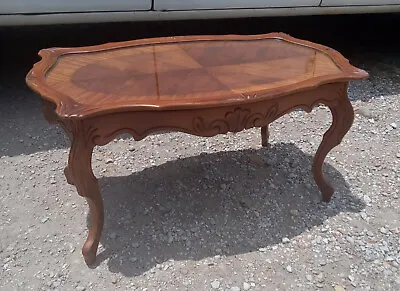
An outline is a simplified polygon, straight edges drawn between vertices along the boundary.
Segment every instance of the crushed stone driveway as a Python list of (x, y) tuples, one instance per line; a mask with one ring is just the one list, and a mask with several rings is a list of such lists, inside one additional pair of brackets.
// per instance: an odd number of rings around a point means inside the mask
[[(389, 37), (400, 25), (399, 16), (359, 16), (337, 17), (316, 18), (321, 26), (317, 28), (309, 18), (285, 20), (238, 20), (203, 22), (157, 24), (62, 27), (58, 30), (42, 28), (0, 30), (2, 53), (0, 95), (0, 290), (315, 290), (400, 290), (400, 56), (399, 43)], [(325, 174), (336, 190), (331, 203), (322, 203), (311, 173), (311, 161), (323, 134), (331, 124), (330, 110), (320, 105), (309, 114), (297, 110), (271, 124), (271, 146), (262, 149), (259, 129), (208, 138), (201, 138), (178, 133), (154, 135), (137, 142), (128, 136), (121, 136), (106, 146), (96, 148), (93, 157), (93, 169), (99, 180), (105, 206), (105, 224), (96, 265), (90, 268), (85, 265), (80, 250), (85, 239), (90, 218), (85, 200), (78, 196), (74, 187), (67, 184), (62, 172), (67, 162), (69, 143), (62, 130), (48, 125), (40, 110), (40, 98), (24, 87), (24, 76), (32, 64), (39, 48), (49, 46), (68, 46), (68, 40), (57, 35), (71, 35), (71, 43), (79, 45), (159, 35), (199, 33), (222, 33), (221, 25), (230, 33), (258, 33), (278, 30), (332, 46), (343, 52), (353, 64), (367, 70), (372, 76), (367, 80), (350, 85), (349, 94), (356, 113), (354, 124), (340, 145), (332, 150), (325, 161)], [(359, 31), (360, 27), (367, 27), (368, 32)]]

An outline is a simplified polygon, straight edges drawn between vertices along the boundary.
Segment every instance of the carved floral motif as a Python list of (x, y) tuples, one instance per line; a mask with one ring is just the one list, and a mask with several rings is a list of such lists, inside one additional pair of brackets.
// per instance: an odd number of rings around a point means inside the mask
[(223, 118), (214, 119), (210, 121), (202, 117), (198, 117), (194, 118), (193, 123), (193, 129), (195, 134), (202, 135), (210, 135), (209, 133), (215, 134), (231, 132), (239, 132), (245, 129), (256, 127), (264, 126), (273, 121), (276, 117), (278, 113), (278, 104), (271, 106), (265, 114), (261, 112), (253, 112), (248, 108), (242, 108), (238, 107), (233, 110), (226, 113)]

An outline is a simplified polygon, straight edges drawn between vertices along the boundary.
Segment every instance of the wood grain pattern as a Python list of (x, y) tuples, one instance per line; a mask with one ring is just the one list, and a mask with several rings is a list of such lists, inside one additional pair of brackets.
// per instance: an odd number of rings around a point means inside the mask
[(190, 108), (201, 106), (206, 107), (227, 104), (232, 102), (243, 103), (255, 102), (259, 98), (273, 98), (299, 90), (305, 90), (327, 83), (366, 78), (368, 74), (364, 71), (354, 67), (338, 52), (327, 47), (291, 37), (281, 32), (263, 35), (245, 36), (230, 35), (224, 36), (192, 36), (161, 38), (114, 43), (97, 46), (77, 48), (54, 48), (41, 50), (39, 54), (42, 58), (27, 75), (27, 83), (31, 88), (56, 105), (56, 113), (62, 117), (83, 118), (87, 116), (119, 111)]
[(297, 108), (310, 112), (315, 105), (326, 104), (332, 112), (332, 125), (324, 135), (313, 162), (312, 171), (324, 201), (329, 201), (334, 191), (324, 178), (322, 169), (324, 160), (329, 151), (339, 143), (350, 128), (354, 117), (353, 110), (347, 96), (348, 81), (369, 77), (367, 73), (350, 65), (342, 55), (330, 48), (293, 38), (287, 35), (275, 33), (255, 36), (197, 36), (151, 39), (80, 48), (60, 48), (43, 50), (39, 53), (43, 58), (28, 74), (27, 83), (34, 90), (43, 96), (43, 113), (49, 122), (61, 124), (71, 140), (71, 149), (67, 166), (64, 171), (68, 183), (75, 185), (79, 194), (87, 199), (91, 215), (91, 224), (88, 237), (82, 249), (86, 264), (92, 264), (95, 260), (104, 220), (103, 203), (97, 180), (92, 171), (91, 164), (92, 149), (97, 145), (105, 145), (121, 133), (130, 133), (135, 140), (140, 140), (152, 133), (163, 131), (180, 131), (194, 135), (208, 137), (229, 132), (237, 132), (254, 127), (261, 127), (262, 146), (268, 145), (268, 124)]

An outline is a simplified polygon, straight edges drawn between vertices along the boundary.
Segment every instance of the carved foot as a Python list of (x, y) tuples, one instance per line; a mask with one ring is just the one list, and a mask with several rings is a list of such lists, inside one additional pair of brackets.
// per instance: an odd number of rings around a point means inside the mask
[(332, 105), (328, 104), (332, 114), (332, 124), (324, 135), (313, 162), (312, 170), (314, 178), (322, 194), (322, 201), (328, 202), (331, 198), (334, 192), (333, 187), (327, 183), (323, 175), (322, 167), (326, 156), (332, 148), (340, 144), (343, 138), (350, 128), (354, 119), (354, 112), (351, 104), (347, 97), (347, 87), (341, 94), (340, 100)]
[(269, 138), (269, 126), (267, 125), (268, 126), (261, 127), (261, 137), (262, 141), (261, 143), (263, 147), (264, 147), (268, 146)]
[(76, 124), (77, 128), (74, 132), (76, 136), (74, 134), (72, 141), (72, 145), (69, 158), (68, 167), (64, 170), (68, 181), (74, 183), (77, 189), (79, 195), (85, 197), (89, 205), (91, 222), (88, 237), (82, 249), (82, 253), (87, 264), (93, 264), (96, 258), (96, 254), (102, 231), (104, 218), (103, 201), (99, 189), (98, 182), (92, 171), (91, 164), (92, 151), (94, 147), (83, 134), (84, 130), (81, 128), (82, 124)]
[(91, 224), (89, 232), (88, 237), (82, 249), (82, 253), (85, 260), (86, 264), (90, 265), (94, 263), (96, 259), (96, 254), (102, 231), (104, 218), (103, 203), (101, 196), (92, 198), (86, 198), (89, 205), (90, 211), (90, 218)]

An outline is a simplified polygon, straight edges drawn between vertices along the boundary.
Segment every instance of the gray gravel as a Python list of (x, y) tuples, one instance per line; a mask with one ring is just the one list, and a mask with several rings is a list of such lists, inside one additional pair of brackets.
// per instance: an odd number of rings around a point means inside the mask
[(351, 54), (351, 62), (373, 73), (370, 79), (351, 86), (349, 91), (356, 113), (354, 125), (339, 147), (335, 148), (326, 159), (325, 173), (337, 191), (329, 204), (320, 202), (319, 193), (311, 175), (311, 160), (330, 121), (330, 113), (324, 106), (319, 107), (309, 114), (297, 110), (271, 124), (271, 147), (262, 148), (258, 129), (206, 139), (175, 133), (150, 136), (138, 143), (127, 136), (122, 136), (106, 146), (95, 148), (92, 167), (99, 180), (105, 204), (105, 226), (99, 249), (98, 262), (93, 268), (86, 267), (79, 251), (87, 235), (88, 208), (84, 200), (77, 195), (75, 188), (67, 184), (63, 172), (68, 156), (68, 141), (61, 130), (48, 125), (41, 114), (37, 97), (18, 83), (0, 84), (0, 191), (0, 290), (299, 290), (400, 290), (400, 274), (400, 56), (398, 50), (378, 53), (371, 49), (359, 54)]

